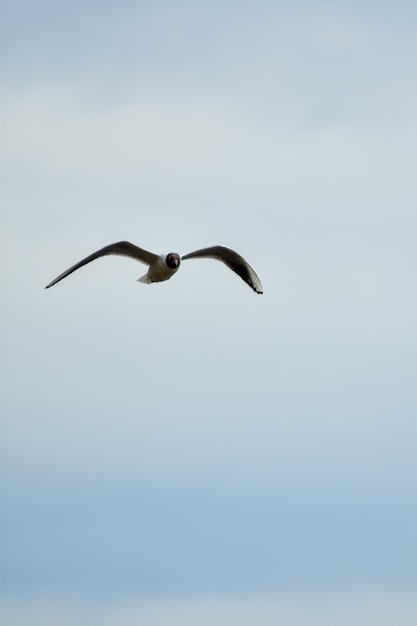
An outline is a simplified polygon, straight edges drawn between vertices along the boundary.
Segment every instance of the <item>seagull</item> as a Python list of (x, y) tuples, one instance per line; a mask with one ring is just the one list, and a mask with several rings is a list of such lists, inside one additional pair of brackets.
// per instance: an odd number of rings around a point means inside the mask
[(44, 289), (48, 289), (81, 267), (98, 258), (109, 255), (119, 255), (132, 258), (149, 266), (146, 274), (138, 279), (139, 282), (147, 284), (165, 281), (171, 278), (178, 270), (182, 260), (194, 258), (212, 258), (222, 262), (233, 271), (258, 294), (262, 294), (263, 290), (261, 282), (254, 270), (243, 257), (231, 249), (220, 245), (205, 248), (183, 255), (174, 252), (158, 255), (137, 246), (127, 241), (123, 241), (110, 244), (96, 251), (69, 268), (49, 283)]

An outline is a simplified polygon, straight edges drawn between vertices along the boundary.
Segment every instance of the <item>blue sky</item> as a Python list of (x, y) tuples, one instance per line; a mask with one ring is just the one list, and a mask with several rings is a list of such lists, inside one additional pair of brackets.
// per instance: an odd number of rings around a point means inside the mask
[[(417, 149), (416, 10), (414, 3), (171, 2), (2, 3), (1, 115), (4, 129), (1, 145), (2, 286), (1, 412), (2, 416), (1, 619), (12, 626), (136, 623), (204, 626), (215, 622), (244, 625), (290, 623), (296, 626), (415, 624), (417, 615), (416, 394), (416, 176)], [(168, 283), (146, 286), (135, 282), (145, 269), (127, 258), (101, 258), (47, 291), (42, 288), (61, 271), (99, 247), (124, 238), (150, 250), (186, 252), (219, 242), (238, 250), (255, 267), (266, 291), (258, 297), (221, 265), (208, 260), (188, 261)]]

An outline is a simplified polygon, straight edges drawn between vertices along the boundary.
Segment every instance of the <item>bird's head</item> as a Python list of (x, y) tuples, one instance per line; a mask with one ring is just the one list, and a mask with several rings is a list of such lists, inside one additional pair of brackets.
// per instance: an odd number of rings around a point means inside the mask
[(174, 270), (178, 268), (180, 264), (181, 260), (180, 255), (176, 253), (168, 253), (166, 256), (165, 260), (166, 264), (170, 269)]

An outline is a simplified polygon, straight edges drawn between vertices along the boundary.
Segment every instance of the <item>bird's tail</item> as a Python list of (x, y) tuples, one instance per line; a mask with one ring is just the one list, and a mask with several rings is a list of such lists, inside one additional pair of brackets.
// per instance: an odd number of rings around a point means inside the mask
[(141, 277), (137, 279), (137, 282), (145, 283), (146, 284), (150, 284), (152, 282), (149, 277), (148, 274), (146, 274)]

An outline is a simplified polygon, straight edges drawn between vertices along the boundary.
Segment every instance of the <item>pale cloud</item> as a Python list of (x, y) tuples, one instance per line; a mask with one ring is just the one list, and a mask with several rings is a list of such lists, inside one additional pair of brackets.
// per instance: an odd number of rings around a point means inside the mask
[[(8, 173), (4, 194), (12, 193), (14, 179), (35, 180), (39, 191), (43, 193), (46, 212), (50, 193), (60, 184), (69, 189), (60, 202), (74, 204), (79, 194), (91, 195), (94, 184), (102, 213), (114, 206), (116, 190), (127, 205), (137, 202), (149, 207), (156, 201), (166, 209), (172, 205), (177, 215), (209, 210), (211, 215), (225, 215), (224, 205), (238, 205), (239, 216), (252, 213), (254, 206), (264, 220), (285, 223), (301, 220), (317, 235), (321, 229), (324, 237), (323, 220), (337, 221), (351, 231), (375, 223), (378, 236), (394, 219), (410, 222), (414, 213), (409, 198), (417, 192), (413, 173), (413, 146), (406, 138), (414, 132), (411, 124), (394, 124), (386, 127), (383, 139), (378, 130), (351, 122), (309, 125), (289, 124), (278, 108), (274, 120), (266, 124), (256, 116), (239, 109), (239, 103), (230, 99), (204, 98), (184, 93), (184, 99), (137, 95), (108, 107), (98, 106), (74, 85), (60, 86), (46, 85), (21, 91), (6, 91), (2, 106), (5, 129), (0, 156)], [(55, 204), (50, 217), (58, 210)]]
[(209, 626), (216, 623), (227, 624), (231, 626), (275, 626), (280, 623), (292, 626), (387, 626), (397, 623), (403, 626), (414, 626), (417, 615), (417, 605), (413, 594), (381, 592), (368, 594), (359, 592), (346, 594), (331, 594), (325, 597), (313, 594), (283, 595), (279, 593), (273, 597), (264, 596), (226, 597), (207, 596), (187, 597), (156, 597), (152, 600), (146, 599), (141, 600), (119, 599), (113, 603), (107, 599), (97, 601), (85, 600), (81, 597), (53, 598), (32, 598), (23, 606), (5, 599), (0, 610), (0, 617), (7, 626), (89, 626), (92, 622), (105, 626), (120, 624), (131, 626), (142, 624), (149, 626)]

